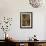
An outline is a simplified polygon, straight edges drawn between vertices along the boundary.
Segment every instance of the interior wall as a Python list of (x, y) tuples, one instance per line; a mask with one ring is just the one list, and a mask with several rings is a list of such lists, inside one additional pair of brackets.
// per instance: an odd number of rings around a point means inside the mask
[[(46, 30), (45, 26), (46, 28), (45, 23), (46, 19), (45, 21), (46, 12), (45, 14), (46, 10), (46, 6), (41, 7), (37, 8), (33, 8), (29, 3), (29, 0), (0, 0), (0, 18), (1, 20), (4, 16), (8, 17), (12, 17), (12, 25), (9, 31), (7, 32), (9, 33), (13, 36), (12, 37), (16, 38), (16, 40), (28, 40), (30, 38), (28, 37), (33, 37), (34, 33), (37, 37), (37, 39), (41, 40), (45, 40), (46, 39), (45, 36), (46, 38), (45, 33), (46, 35), (45, 30)], [(33, 26), (31, 30), (31, 28), (29, 29), (21, 29), (20, 26), (20, 12), (32, 12), (33, 13), (32, 17), (33, 15)], [(0, 35), (0, 39), (4, 39), (4, 38), (3, 34), (4, 35), (3, 31), (0, 29), (1, 30), (0, 33), (1, 37)], [(3, 37), (2, 37), (2, 36), (3, 36)]]

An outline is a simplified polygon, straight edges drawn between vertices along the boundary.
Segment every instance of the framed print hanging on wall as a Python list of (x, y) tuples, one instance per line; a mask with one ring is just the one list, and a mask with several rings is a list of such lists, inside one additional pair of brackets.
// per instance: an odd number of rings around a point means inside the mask
[(32, 28), (32, 12), (20, 12), (20, 28)]

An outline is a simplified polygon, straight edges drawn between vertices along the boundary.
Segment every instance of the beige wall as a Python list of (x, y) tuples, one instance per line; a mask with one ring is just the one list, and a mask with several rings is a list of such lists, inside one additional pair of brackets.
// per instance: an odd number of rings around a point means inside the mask
[[(3, 18), (5, 15), (6, 17), (12, 17), (13, 19), (12, 25), (10, 31), (7, 31), (14, 36), (13, 37), (16, 37), (17, 40), (28, 40), (29, 39), (29, 37), (31, 37), (35, 34), (37, 35), (37, 37), (39, 40), (44, 40), (45, 39), (45, 36), (44, 36), (46, 34), (45, 32), (46, 32), (45, 30), (46, 30), (46, 28), (45, 28), (46, 26), (45, 25), (46, 23), (45, 23), (46, 20), (45, 20), (45, 16), (46, 16), (46, 5), (44, 7), (40, 7), (40, 8), (34, 8), (29, 4), (29, 0), (0, 0), (0, 19)], [(20, 12), (33, 12), (33, 28), (32, 29), (22, 29), (20, 28)], [(0, 31), (1, 33), (0, 33), (1, 36), (0, 37), (1, 40), (2, 38), (5, 39), (2, 37), (2, 33), (4, 34), (2, 31)], [(1, 29), (0, 29), (1, 30)], [(44, 33), (45, 33), (45, 34)]]

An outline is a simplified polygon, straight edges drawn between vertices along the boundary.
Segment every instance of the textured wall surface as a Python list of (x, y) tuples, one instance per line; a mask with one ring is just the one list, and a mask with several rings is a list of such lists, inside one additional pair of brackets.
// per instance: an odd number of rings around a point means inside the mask
[[(31, 37), (35, 34), (37, 37), (37, 39), (42, 40), (46, 39), (46, 32), (45, 34), (46, 30), (46, 27), (45, 29), (46, 25), (46, 5), (42, 7), (38, 8), (34, 8), (30, 5), (28, 0), (0, 0), (0, 22), (1, 20), (4, 21), (2, 20), (4, 16), (7, 17), (12, 17), (13, 18), (12, 21), (12, 27), (11, 25), (10, 30), (6, 33), (8, 33), (13, 36), (10, 37), (14, 37), (14, 40), (16, 38), (18, 40), (28, 40), (29, 38), (30, 37)], [(20, 12), (33, 12), (33, 28), (31, 29), (21, 29), (20, 26)], [(2, 30), (0, 28), (0, 39), (4, 39), (4, 35), (3, 37), (4, 34)]]

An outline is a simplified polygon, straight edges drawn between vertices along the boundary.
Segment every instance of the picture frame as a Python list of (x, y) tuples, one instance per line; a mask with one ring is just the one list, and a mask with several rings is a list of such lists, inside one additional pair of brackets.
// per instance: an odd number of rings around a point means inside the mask
[(20, 12), (20, 28), (32, 28), (32, 12)]

